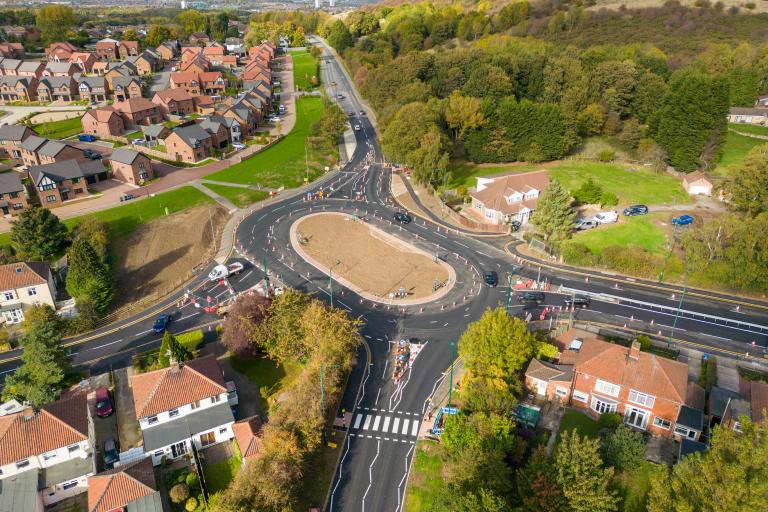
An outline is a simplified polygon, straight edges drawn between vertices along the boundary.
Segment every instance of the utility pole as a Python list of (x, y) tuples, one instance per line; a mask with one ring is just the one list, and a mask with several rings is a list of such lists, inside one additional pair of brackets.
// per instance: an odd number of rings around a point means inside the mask
[(263, 268), (265, 276), (266, 292), (269, 293), (269, 279), (267, 265), (267, 256), (265, 251), (263, 262)]
[(507, 294), (506, 305), (507, 310), (509, 310), (510, 305), (511, 301), (512, 283), (511, 278), (512, 280), (512, 274), (509, 272), (507, 272), (508, 288)]
[(453, 375), (455, 356), (455, 342), (449, 342), (451, 349), (451, 362), (450, 373), (449, 388), (448, 407), (451, 407), (452, 396), (453, 380)]

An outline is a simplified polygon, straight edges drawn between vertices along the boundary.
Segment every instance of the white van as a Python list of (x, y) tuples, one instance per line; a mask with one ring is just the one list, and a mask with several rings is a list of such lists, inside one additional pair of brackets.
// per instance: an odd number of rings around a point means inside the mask
[(617, 221), (618, 217), (618, 213), (615, 211), (609, 211), (607, 212), (600, 212), (596, 214), (593, 218), (598, 224), (604, 224), (613, 223)]

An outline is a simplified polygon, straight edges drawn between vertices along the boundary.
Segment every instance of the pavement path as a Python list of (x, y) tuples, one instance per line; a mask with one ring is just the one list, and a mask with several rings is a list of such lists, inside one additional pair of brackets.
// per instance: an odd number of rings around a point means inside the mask
[(79, 105), (68, 105), (64, 106), (2, 106), (0, 109), (6, 114), (0, 118), (0, 125), (5, 124), (15, 124), (21, 119), (31, 114), (40, 112), (69, 111), (84, 111), (86, 107)]
[(200, 182), (200, 181), (196, 180), (192, 182), (191, 181), (191, 185), (210, 197), (229, 211), (230, 213), (238, 210), (238, 207), (226, 198), (218, 194), (212, 190), (206, 187)]

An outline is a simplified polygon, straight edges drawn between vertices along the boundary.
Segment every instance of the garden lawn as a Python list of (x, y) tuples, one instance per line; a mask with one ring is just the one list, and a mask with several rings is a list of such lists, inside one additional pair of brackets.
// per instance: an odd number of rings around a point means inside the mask
[(417, 440), (415, 456), (409, 478), (405, 500), (405, 509), (416, 511), (426, 510), (435, 502), (437, 497), (445, 487), (445, 482), (442, 476), (442, 468), (445, 462), (445, 450), (440, 444), (427, 440)]
[(32, 125), (32, 129), (40, 136), (52, 139), (61, 139), (76, 135), (82, 132), (82, 126), (80, 117), (75, 117), (75, 118), (51, 122)]
[(646, 216), (628, 217), (622, 217), (621, 222), (602, 226), (583, 232), (574, 234), (573, 241), (586, 245), (593, 254), (600, 254), (607, 247), (612, 245), (627, 246), (633, 245), (641, 247), (650, 253), (662, 254), (667, 247), (667, 238), (665, 229), (653, 222), (666, 214), (651, 214)]
[(650, 485), (651, 475), (656, 471), (664, 470), (663, 468), (648, 461), (643, 461), (640, 466), (629, 472), (624, 472), (616, 476), (620, 490), (623, 497), (623, 512), (645, 512), (647, 508), (648, 494), (650, 490)]
[[(738, 134), (728, 130), (722, 150), (721, 157), (714, 170), (714, 174), (722, 176), (726, 176), (729, 170), (740, 165), (749, 151), (755, 146), (768, 143), (768, 140), (759, 139)], [(740, 125), (739, 128), (744, 128)]]
[(308, 51), (303, 50), (290, 51), (293, 64), (294, 85), (303, 90), (311, 90), (317, 87), (311, 83), (312, 76), (317, 76), (319, 86), (319, 82), (320, 76), (318, 72), (319, 66), (318, 60), (311, 55)]
[(242, 457), (236, 443), (232, 440), (233, 457), (213, 464), (205, 464), (203, 468), (203, 473), (209, 494), (214, 494), (227, 488), (229, 484), (234, 478), (242, 463)]
[[(259, 185), (271, 188), (294, 188), (300, 186), (303, 182), (306, 170), (305, 159), (305, 140), (311, 133), (311, 126), (320, 121), (323, 111), (322, 98), (304, 97), (297, 99), (297, 120), (293, 130), (274, 145), (248, 159), (208, 176), (212, 180), (245, 184)], [(322, 173), (322, 167), (328, 162), (313, 162), (315, 155), (309, 154), (310, 164), (309, 177), (311, 181)]]
[(124, 137), (128, 139), (130, 141), (137, 138), (144, 138), (144, 133), (140, 130), (136, 130), (136, 131), (129, 133), (125, 134)]
[(581, 436), (585, 436), (591, 438), (597, 438), (598, 434), (598, 427), (597, 422), (589, 417), (585, 414), (574, 409), (566, 408), (560, 425), (560, 429), (558, 433), (558, 443), (563, 432), (575, 429)]
[(768, 137), (768, 126), (755, 125), (751, 124), (733, 123), (728, 123), (728, 129), (740, 132), (766, 136)]
[(214, 184), (204, 183), (204, 186), (217, 194), (227, 199), (238, 207), (243, 208), (268, 197), (269, 193), (259, 190), (255, 190)]
[(262, 402), (266, 409), (271, 399), (288, 386), (298, 377), (301, 371), (301, 365), (294, 363), (278, 364), (269, 358), (263, 357), (251, 360), (239, 359), (235, 357), (231, 357), (230, 362), (234, 370), (244, 375), (253, 383), (258, 387)]

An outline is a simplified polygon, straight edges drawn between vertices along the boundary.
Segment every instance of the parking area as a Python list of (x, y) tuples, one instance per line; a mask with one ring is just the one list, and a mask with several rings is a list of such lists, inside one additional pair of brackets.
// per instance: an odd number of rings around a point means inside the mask
[(129, 379), (133, 372), (133, 367), (127, 367), (114, 370), (114, 388), (113, 397), (116, 411), (114, 415), (118, 423), (119, 427), (117, 430), (121, 453), (131, 449), (143, 446), (143, 440), (135, 413), (134, 403), (129, 383)]
[(110, 374), (106, 373), (90, 377), (91, 391), (88, 396), (88, 404), (93, 419), (94, 427), (95, 444), (94, 451), (96, 467), (98, 472), (104, 471), (106, 468), (104, 463), (103, 450), (104, 444), (107, 439), (118, 439), (117, 415), (114, 413), (106, 417), (100, 417), (97, 413), (97, 407), (96, 390), (100, 388), (110, 389), (111, 385), (109, 375)]

